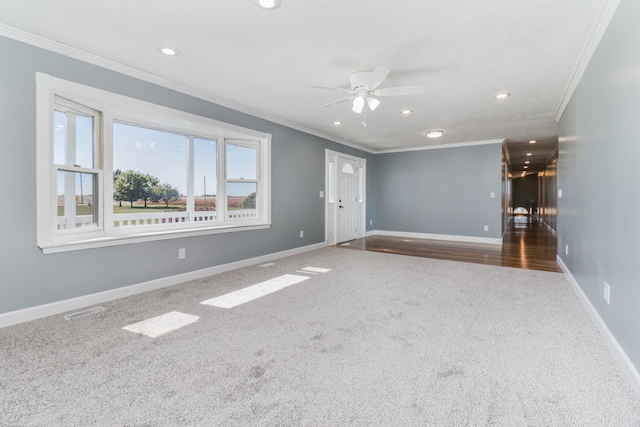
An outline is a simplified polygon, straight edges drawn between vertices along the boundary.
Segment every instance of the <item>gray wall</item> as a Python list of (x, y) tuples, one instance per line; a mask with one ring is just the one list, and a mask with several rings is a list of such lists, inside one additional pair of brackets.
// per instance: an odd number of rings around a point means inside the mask
[[(637, 168), (640, 162), (640, 28), (637, 21), (640, 14), (640, 2), (633, 0), (622, 0), (599, 46), (560, 121), (561, 134), (559, 142), (558, 187), (564, 193), (558, 201), (558, 253), (588, 298), (637, 369), (640, 369), (640, 211), (640, 175)], [(611, 304), (607, 305), (603, 299), (603, 281), (611, 285)], [(569, 246), (569, 254), (565, 255), (565, 245)]]
[[(271, 253), (324, 242), (324, 199), (319, 199), (319, 191), (324, 189), (324, 149), (328, 148), (368, 159), (367, 172), (373, 174), (372, 155), (170, 90), (16, 41), (0, 37), (0, 51), (3, 55), (0, 68), (0, 127), (2, 134), (0, 144), (0, 189), (4, 203), (0, 213), (0, 313), (7, 312), (130, 285)], [(109, 91), (272, 134), (272, 225), (270, 229), (185, 238), (45, 255), (36, 246), (36, 210), (35, 71)], [(368, 183), (368, 217), (373, 215), (374, 198), (373, 185)], [(187, 259), (178, 261), (177, 250), (186, 247)], [(304, 230), (304, 239), (299, 238), (299, 230)]]
[[(3, 131), (0, 143), (0, 190), (5, 203), (0, 212), (0, 314), (126, 286), (308, 245), (324, 242), (324, 200), (317, 196), (324, 188), (324, 164), (325, 148), (367, 158), (367, 229), (497, 238), (501, 237), (501, 144), (496, 144), (402, 153), (373, 155), (127, 76), (0, 36), (0, 51), (4, 53), (0, 66), (0, 127)], [(36, 246), (36, 212), (35, 71), (127, 96), (272, 134), (272, 227), (268, 229), (175, 239), (45, 255)], [(177, 250), (183, 247), (187, 249), (187, 259), (178, 261)], [(299, 230), (304, 230), (304, 239), (299, 238)], [(483, 225), (489, 225), (489, 232), (483, 232)], [(494, 200), (489, 197), (490, 191), (496, 193)]]
[[(377, 155), (373, 179), (376, 203), (374, 228), (379, 230), (493, 238), (501, 238), (502, 234), (502, 178), (501, 174), (502, 144), (493, 144), (382, 154)], [(484, 224), (489, 226), (489, 232), (482, 231)], [(495, 198), (490, 198), (490, 192), (495, 192)]]

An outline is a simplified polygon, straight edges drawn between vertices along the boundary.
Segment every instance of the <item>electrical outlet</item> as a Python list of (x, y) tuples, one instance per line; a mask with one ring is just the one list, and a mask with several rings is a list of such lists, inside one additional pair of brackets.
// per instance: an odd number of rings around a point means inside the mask
[(603, 297), (607, 304), (610, 304), (610, 285), (606, 282), (604, 282), (604, 290)]
[(494, 192), (490, 192), (490, 198), (494, 198), (496, 197), (496, 193)]
[(565, 254), (568, 255), (569, 253), (569, 247), (567, 243), (565, 246)]
[(372, 220), (370, 220), (370, 225), (372, 225)]
[(484, 225), (484, 231), (489, 231), (489, 226), (488, 225)]
[(300, 238), (303, 238), (304, 236), (304, 232), (302, 229), (300, 232)]
[(181, 259), (185, 259), (186, 257), (186, 250), (185, 248), (181, 248), (179, 249), (178, 258)]

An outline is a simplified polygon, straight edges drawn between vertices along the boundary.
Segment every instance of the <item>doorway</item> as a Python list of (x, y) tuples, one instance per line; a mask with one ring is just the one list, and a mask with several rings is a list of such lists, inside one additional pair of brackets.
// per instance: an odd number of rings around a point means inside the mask
[(366, 191), (366, 159), (359, 158), (330, 150), (326, 150), (325, 163), (325, 186), (327, 193), (325, 199), (325, 239), (328, 246), (364, 237), (365, 233)]

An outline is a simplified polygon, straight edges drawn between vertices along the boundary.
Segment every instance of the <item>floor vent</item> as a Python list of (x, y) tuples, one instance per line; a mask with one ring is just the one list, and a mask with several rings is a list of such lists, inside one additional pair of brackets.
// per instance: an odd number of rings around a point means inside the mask
[(97, 307), (85, 310), (64, 316), (65, 320), (71, 320), (104, 311), (105, 309), (102, 307)]

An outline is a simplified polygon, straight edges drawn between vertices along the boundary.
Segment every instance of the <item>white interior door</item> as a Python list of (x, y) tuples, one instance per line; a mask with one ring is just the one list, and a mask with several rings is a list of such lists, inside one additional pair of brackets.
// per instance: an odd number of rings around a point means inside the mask
[(358, 180), (357, 165), (355, 160), (350, 159), (338, 156), (337, 160), (336, 187), (337, 230), (336, 237), (337, 243), (343, 242), (356, 239), (358, 234)]
[(366, 225), (366, 159), (356, 157), (326, 149), (325, 154), (325, 192), (321, 192), (321, 197), (325, 196), (325, 241), (328, 246), (354, 239), (365, 237)]

